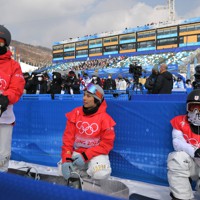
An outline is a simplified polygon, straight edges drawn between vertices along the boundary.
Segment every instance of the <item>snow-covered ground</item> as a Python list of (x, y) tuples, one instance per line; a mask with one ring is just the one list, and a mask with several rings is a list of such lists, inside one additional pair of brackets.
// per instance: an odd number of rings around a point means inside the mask
[[(146, 195), (146, 196), (160, 200), (168, 200), (170, 199), (169, 192), (169, 188), (164, 186), (155, 185), (137, 181), (125, 179), (120, 178), (111, 176), (109, 180), (113, 180), (118, 181), (123, 183), (128, 187), (129, 191), (129, 195), (133, 193), (136, 193)], [(25, 167), (33, 167), (33, 172), (37, 171), (39, 175), (40, 174), (47, 174), (52, 175), (59, 176), (58, 169), (57, 167), (52, 167), (30, 163), (22, 162), (11, 160), (9, 163), (9, 168), (17, 169)], [(87, 191), (92, 191), (96, 192), (95, 187), (93, 191), (92, 187), (91, 186), (90, 189)]]
[(39, 68), (22, 62), (20, 62), (20, 65), (23, 73), (26, 72), (31, 72)]

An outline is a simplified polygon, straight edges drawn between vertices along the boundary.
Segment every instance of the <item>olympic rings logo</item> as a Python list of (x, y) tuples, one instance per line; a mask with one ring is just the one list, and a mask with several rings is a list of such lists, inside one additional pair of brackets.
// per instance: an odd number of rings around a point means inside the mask
[(0, 87), (1, 89), (5, 89), (6, 87), (6, 81), (4, 79), (0, 78)]
[(185, 133), (184, 136), (187, 142), (193, 146), (198, 147), (199, 149), (200, 145), (200, 144), (197, 139), (193, 138), (189, 138)]
[(79, 133), (81, 134), (85, 133), (87, 135), (93, 135), (98, 129), (98, 124), (96, 123), (88, 124), (90, 123), (86, 122), (79, 121), (76, 123), (76, 127), (79, 129)]

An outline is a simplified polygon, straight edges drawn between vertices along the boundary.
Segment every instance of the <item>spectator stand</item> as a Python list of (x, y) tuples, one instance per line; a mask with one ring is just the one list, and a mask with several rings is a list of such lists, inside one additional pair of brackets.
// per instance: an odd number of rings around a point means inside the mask
[[(161, 64), (160, 61), (161, 60), (166, 63), (170, 66), (184, 66), (184, 64), (185, 60), (197, 49), (186, 47), (188, 48), (184, 47), (179, 48), (175, 48), (163, 50), (151, 51), (137, 52), (127, 55), (114, 55), (116, 56), (110, 58), (106, 58), (100, 57), (95, 59), (78, 61), (78, 60), (71, 61), (69, 62), (61, 63), (47, 67), (46, 68), (37, 70), (36, 72), (41, 73), (45, 71), (51, 73), (58, 70), (61, 71), (74, 70), (79, 72), (77, 73), (81, 73), (81, 71), (87, 71), (88, 74), (90, 70), (101, 70), (101, 69), (105, 70), (109, 70), (115, 68), (124, 68), (128, 67), (130, 63), (136, 61), (142, 66), (144, 70), (147, 70), (149, 67), (158, 66)], [(119, 56), (123, 59), (118, 60), (117, 57), (120, 57)], [(110, 63), (107, 66), (106, 63)]]

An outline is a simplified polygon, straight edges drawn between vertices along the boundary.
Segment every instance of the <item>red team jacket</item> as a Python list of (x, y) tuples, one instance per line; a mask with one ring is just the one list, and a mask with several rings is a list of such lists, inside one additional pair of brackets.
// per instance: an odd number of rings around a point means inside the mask
[(13, 123), (15, 120), (12, 104), (16, 103), (20, 98), (23, 93), (25, 82), (19, 63), (17, 62), (11, 58), (12, 54), (9, 50), (6, 54), (0, 55), (0, 94), (2, 94), (8, 97), (9, 101), (9, 105), (7, 109), (2, 115), (0, 118), (0, 123), (9, 124)]
[(172, 127), (182, 132), (185, 139), (187, 143), (191, 144), (191, 145), (199, 148), (200, 147), (199, 143), (200, 145), (200, 135), (193, 133), (190, 127), (190, 125), (187, 119), (187, 115), (182, 115), (174, 117), (171, 121)]
[(67, 119), (68, 118), (63, 136), (62, 157), (62, 162), (66, 162), (66, 158), (71, 158), (73, 151), (77, 152), (82, 153), (84, 152), (88, 159), (89, 160), (94, 157), (100, 155), (107, 155), (113, 147), (114, 143), (115, 135), (114, 129), (115, 123), (111, 116), (106, 113), (106, 109), (107, 105), (104, 99), (97, 112), (91, 115), (85, 115), (81, 107), (76, 108), (70, 112), (66, 114)]
[(17, 102), (23, 93), (23, 91), (25, 83), (21, 69), (21, 68), (18, 62), (17, 62), (11, 58), (12, 53), (9, 50), (6, 54), (2, 55), (0, 55), (0, 93), (6, 96), (8, 96), (9, 102), (9, 104), (13, 104)]

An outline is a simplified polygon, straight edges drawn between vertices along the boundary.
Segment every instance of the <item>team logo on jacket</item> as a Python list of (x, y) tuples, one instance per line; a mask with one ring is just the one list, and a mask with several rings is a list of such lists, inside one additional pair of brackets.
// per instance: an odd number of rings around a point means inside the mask
[(200, 145), (199, 141), (195, 138), (191, 138), (186, 134), (184, 134), (184, 137), (187, 142), (188, 143), (192, 145), (194, 147), (195, 147), (199, 148), (200, 146)]
[(5, 90), (6, 88), (6, 81), (2, 78), (0, 76), (0, 89), (1, 89)]
[(80, 135), (81, 134), (85, 133), (87, 135), (93, 135), (98, 129), (98, 124), (96, 123), (92, 123), (90, 124), (87, 122), (78, 121), (76, 124), (76, 126), (79, 130)]

